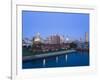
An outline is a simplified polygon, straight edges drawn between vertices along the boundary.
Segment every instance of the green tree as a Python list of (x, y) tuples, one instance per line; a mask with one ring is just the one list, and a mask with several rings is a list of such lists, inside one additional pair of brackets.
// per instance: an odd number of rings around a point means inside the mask
[(77, 48), (77, 44), (73, 42), (71, 43), (70, 44), (70, 48)]

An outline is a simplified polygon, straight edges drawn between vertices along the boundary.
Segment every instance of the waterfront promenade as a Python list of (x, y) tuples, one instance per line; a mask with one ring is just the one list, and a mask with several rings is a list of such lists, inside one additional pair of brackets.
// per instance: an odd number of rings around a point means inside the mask
[(76, 50), (66, 50), (62, 51), (52, 52), (50, 52), (43, 54), (37, 54), (29, 56), (23, 56), (22, 60), (24, 61), (36, 59), (40, 58), (44, 58), (54, 56), (56, 56), (69, 53), (72, 52), (76, 52)]

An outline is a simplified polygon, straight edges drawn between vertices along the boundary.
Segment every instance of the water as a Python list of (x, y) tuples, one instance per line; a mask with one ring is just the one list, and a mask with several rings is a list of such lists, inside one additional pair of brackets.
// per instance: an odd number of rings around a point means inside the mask
[(50, 57), (39, 59), (37, 59), (29, 61), (22, 62), (22, 67), (23, 69), (38, 68), (44, 68), (59, 67), (67, 67), (82, 66), (89, 66), (89, 53), (87, 52), (71, 52), (73, 53), (69, 53), (62, 55), (58, 56)]

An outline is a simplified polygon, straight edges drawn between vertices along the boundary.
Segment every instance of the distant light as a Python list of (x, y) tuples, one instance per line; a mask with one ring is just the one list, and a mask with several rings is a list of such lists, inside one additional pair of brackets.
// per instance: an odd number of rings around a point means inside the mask
[(69, 41), (69, 38), (66, 38), (67, 41)]

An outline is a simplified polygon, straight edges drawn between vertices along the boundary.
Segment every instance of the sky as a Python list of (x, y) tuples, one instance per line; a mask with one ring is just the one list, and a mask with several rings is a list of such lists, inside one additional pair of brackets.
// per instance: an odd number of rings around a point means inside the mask
[(22, 28), (23, 32), (23, 38), (27, 38), (26, 37), (31, 39), (34, 36), (39, 32), (41, 37), (46, 38), (46, 37), (51, 35), (53, 34), (57, 34), (71, 37), (71, 38), (79, 40), (81, 38), (85, 39), (84, 38), (85, 36), (85, 32), (88, 32), (89, 34), (89, 14), (87, 13), (72, 13), (56, 12), (49, 12), (29, 11), (25, 10), (27, 11), (22, 11), (22, 24), (23, 30)]

